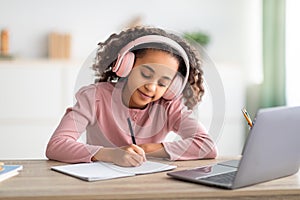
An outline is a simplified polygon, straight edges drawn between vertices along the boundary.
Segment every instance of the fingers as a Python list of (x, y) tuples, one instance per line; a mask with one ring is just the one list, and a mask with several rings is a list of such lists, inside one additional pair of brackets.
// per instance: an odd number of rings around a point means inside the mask
[(136, 145), (133, 145), (133, 144), (129, 146), (125, 146), (119, 149), (122, 151), (118, 153), (120, 153), (120, 159), (117, 159), (117, 164), (121, 165), (122, 166), (140, 166), (146, 159), (145, 153), (143, 149)]
[(127, 166), (132, 166), (136, 167), (141, 165), (143, 162), (141, 159), (136, 158), (132, 156), (128, 158), (127, 161), (129, 165)]
[(136, 145), (131, 145), (127, 146), (124, 146), (120, 148), (113, 148), (110, 154), (111, 159), (112, 157), (112, 162), (120, 166), (128, 167), (133, 166), (140, 166), (145, 160), (146, 162), (146, 158), (144, 150), (140, 147)]
[(142, 156), (144, 162), (145, 160), (146, 162), (146, 155), (144, 150), (140, 147), (136, 145), (132, 144), (130, 147), (138, 154), (141, 156)]
[(146, 162), (145, 152), (139, 147), (135, 145), (132, 145), (127, 148), (127, 152), (128, 152), (130, 157), (129, 161), (132, 165), (133, 166), (137, 166), (141, 165), (145, 160)]

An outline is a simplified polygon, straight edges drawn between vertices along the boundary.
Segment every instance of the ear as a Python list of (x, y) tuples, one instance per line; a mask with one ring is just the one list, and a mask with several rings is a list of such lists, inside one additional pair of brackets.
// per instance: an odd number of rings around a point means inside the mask
[(130, 72), (133, 66), (135, 57), (134, 53), (130, 52), (128, 52), (122, 57), (124, 58), (118, 58), (114, 67), (113, 66), (113, 71), (120, 77), (127, 77)]
[(180, 75), (176, 75), (173, 80), (172, 82), (166, 91), (163, 96), (163, 98), (167, 100), (171, 100), (178, 96), (179, 96), (182, 91), (183, 84), (183, 80), (181, 76)]

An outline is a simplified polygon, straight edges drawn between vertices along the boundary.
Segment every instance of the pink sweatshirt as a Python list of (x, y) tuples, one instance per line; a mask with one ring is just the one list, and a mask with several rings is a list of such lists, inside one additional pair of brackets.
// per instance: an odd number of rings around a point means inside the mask
[[(215, 158), (217, 153), (214, 143), (205, 130), (196, 120), (190, 117), (191, 112), (183, 104), (180, 98), (169, 101), (162, 99), (148, 104), (145, 109), (131, 109), (125, 106), (122, 101), (122, 90), (124, 83), (120, 83), (114, 84), (106, 82), (101, 82), (81, 88), (76, 95), (77, 102), (72, 108), (68, 108), (59, 125), (52, 136), (47, 146), (46, 155), (49, 159), (72, 163), (85, 162), (91, 162), (91, 159), (101, 147), (118, 147), (132, 144), (130, 132), (126, 118), (130, 117), (137, 144), (150, 143), (162, 143), (171, 160), (183, 160), (205, 158)], [(164, 142), (165, 137), (171, 130), (181, 136), (181, 140), (170, 142)], [(87, 140), (85, 144), (77, 141), (81, 134), (86, 131)]]

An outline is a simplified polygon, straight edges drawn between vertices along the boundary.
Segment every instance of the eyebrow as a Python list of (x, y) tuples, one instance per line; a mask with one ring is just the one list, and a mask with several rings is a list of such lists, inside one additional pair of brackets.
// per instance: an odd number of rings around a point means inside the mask
[[(152, 72), (153, 73), (155, 73), (155, 70), (149, 66), (147, 65), (142, 65), (142, 67), (146, 68)], [(173, 80), (169, 77), (167, 76), (162, 76), (162, 78), (169, 80)]]

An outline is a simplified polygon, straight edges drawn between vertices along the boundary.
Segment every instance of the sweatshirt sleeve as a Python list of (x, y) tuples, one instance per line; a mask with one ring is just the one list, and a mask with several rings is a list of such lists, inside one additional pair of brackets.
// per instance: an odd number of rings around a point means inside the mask
[(91, 162), (91, 159), (96, 152), (102, 147), (82, 143), (77, 141), (88, 125), (95, 123), (95, 117), (96, 87), (95, 85), (91, 85), (82, 88), (77, 92), (76, 97), (77, 102), (72, 108), (68, 108), (61, 121), (49, 141), (47, 146), (46, 153), (47, 158), (54, 160), (71, 163), (86, 162)]
[(201, 123), (200, 123), (195, 119), (191, 117), (192, 111), (187, 109), (187, 107), (182, 104), (181, 100), (177, 100), (171, 104), (168, 110), (169, 118), (168, 123), (169, 129), (173, 131), (179, 135), (183, 139), (176, 141), (163, 143), (165, 149), (169, 155), (171, 160), (188, 160), (192, 159), (213, 158), (217, 157), (217, 151), (216, 146), (211, 138), (208, 134), (206, 130)]

